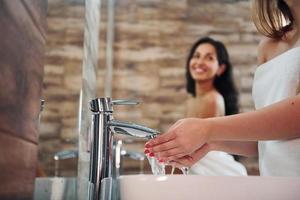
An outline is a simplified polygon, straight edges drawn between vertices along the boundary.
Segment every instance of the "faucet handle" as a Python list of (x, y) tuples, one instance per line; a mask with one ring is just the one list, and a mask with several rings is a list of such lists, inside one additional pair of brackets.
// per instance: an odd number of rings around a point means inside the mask
[(136, 105), (140, 103), (138, 100), (130, 99), (126, 99), (128, 100), (112, 100), (112, 105)]
[(90, 104), (90, 109), (91, 111), (96, 113), (101, 112), (113, 112), (113, 105), (135, 105), (139, 104), (139, 101), (135, 100), (113, 100), (109, 97), (105, 98), (99, 98), (93, 99), (89, 102)]

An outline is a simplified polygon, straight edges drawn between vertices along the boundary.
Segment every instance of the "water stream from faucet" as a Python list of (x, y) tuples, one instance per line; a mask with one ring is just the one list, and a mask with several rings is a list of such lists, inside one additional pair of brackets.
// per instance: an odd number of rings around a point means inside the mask
[[(155, 157), (150, 157), (147, 153), (146, 156), (148, 160), (151, 167), (152, 174), (155, 175), (166, 175), (165, 164), (158, 161)], [(188, 168), (186, 167), (182, 167), (178, 169), (182, 170), (181, 171), (183, 175), (188, 175)], [(171, 173), (171, 175), (173, 175), (175, 171), (175, 166), (172, 166)]]
[(155, 157), (150, 157), (147, 153), (146, 155), (148, 160), (151, 167), (152, 173), (154, 175), (165, 175), (165, 165), (164, 163), (160, 163)]

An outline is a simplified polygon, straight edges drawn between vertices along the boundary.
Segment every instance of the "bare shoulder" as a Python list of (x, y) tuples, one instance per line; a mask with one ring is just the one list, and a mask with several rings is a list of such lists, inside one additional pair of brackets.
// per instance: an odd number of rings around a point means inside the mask
[(187, 101), (186, 99), (186, 103), (187, 107), (189, 107), (193, 105), (195, 101), (195, 98), (191, 96), (188, 96)]
[(222, 105), (224, 103), (224, 99), (222, 95), (218, 92), (217, 91), (213, 91), (211, 92), (210, 92), (206, 95), (205, 96), (203, 99), (204, 101), (208, 106), (219, 107), (220, 103)]
[(223, 116), (225, 113), (225, 105), (223, 96), (217, 91), (212, 91), (206, 95), (204, 99), (206, 106), (206, 108), (209, 108), (209, 112), (211, 113), (211, 117), (218, 116)]
[(187, 100), (187, 116), (192, 117), (206, 118), (210, 117), (223, 116), (224, 105), (224, 101), (222, 95), (221, 95), (216, 91), (210, 91), (202, 96), (194, 98), (191, 98)]
[(264, 37), (260, 42), (258, 46), (258, 64), (260, 65), (266, 62), (272, 58), (270, 57), (273, 57), (277, 50), (280, 42), (279, 40), (266, 37)]
[(194, 110), (195, 108), (196, 105), (197, 107), (197, 103), (195, 101), (195, 97), (191, 96), (188, 96), (187, 100), (186, 101), (186, 110), (187, 114), (188, 114)]

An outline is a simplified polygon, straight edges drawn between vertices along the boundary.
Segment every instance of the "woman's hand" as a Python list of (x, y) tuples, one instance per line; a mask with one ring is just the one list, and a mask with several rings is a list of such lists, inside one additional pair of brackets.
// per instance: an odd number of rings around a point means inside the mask
[(168, 164), (169, 164), (178, 168), (185, 167), (190, 167), (203, 158), (207, 153), (211, 151), (215, 151), (219, 149), (219, 145), (221, 144), (221, 146), (223, 142), (212, 142), (210, 143), (206, 143), (203, 145), (198, 149), (189, 155), (184, 156), (179, 158), (178, 159), (169, 161)]
[(184, 156), (179, 158), (178, 159), (169, 161), (168, 164), (174, 166), (178, 168), (185, 167), (190, 167), (193, 165), (206, 155), (209, 151), (214, 150), (211, 148), (213, 147), (208, 144), (205, 144), (191, 154), (189, 155)]
[[(150, 153), (150, 155), (153, 155), (159, 159), (165, 161), (165, 162), (173, 160), (177, 160), (177, 159), (188, 155), (192, 155), (192, 153), (203, 146), (205, 148), (203, 145), (210, 141), (210, 137), (209, 133), (210, 127), (209, 120), (205, 119), (193, 118), (187, 118), (178, 121), (165, 133), (161, 135), (156, 138), (151, 140), (145, 144), (145, 152)], [(194, 158), (198, 157), (197, 153)]]

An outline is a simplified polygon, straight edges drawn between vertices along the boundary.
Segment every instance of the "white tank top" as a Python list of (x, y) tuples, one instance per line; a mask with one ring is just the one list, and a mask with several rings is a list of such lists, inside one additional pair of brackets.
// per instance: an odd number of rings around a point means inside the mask
[[(252, 93), (256, 109), (260, 109), (261, 108), (299, 94), (300, 88), (299, 80), (300, 78), (300, 46), (287, 51), (280, 55), (272, 59), (258, 67), (255, 73)], [(286, 140), (258, 141), (260, 175), (265, 176), (300, 176), (300, 138), (296, 139)], [(273, 122), (277, 124), (281, 122)]]

